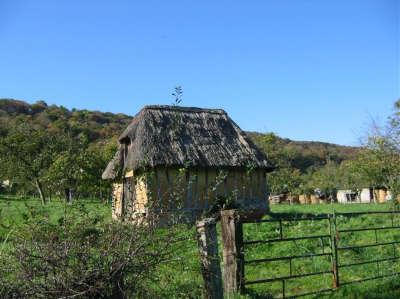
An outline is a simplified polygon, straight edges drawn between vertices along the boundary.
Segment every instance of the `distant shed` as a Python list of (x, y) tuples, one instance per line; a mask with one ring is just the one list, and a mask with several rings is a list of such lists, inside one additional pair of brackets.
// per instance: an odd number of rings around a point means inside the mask
[[(266, 172), (272, 169), (266, 157), (222, 109), (207, 109), (171, 106), (146, 106), (134, 117), (131, 123), (119, 138), (119, 149), (103, 174), (102, 178), (114, 180), (113, 211), (113, 218), (145, 217), (149, 212), (149, 201), (154, 200), (163, 204), (163, 210), (168, 211), (180, 210), (184, 212), (186, 218), (193, 220), (215, 204), (217, 198), (230, 201), (253, 217), (260, 217), (268, 211)], [(175, 203), (177, 196), (181, 196), (179, 208)]]
[(374, 201), (374, 196), (373, 189), (371, 188), (363, 188), (360, 193), (360, 197), (359, 195), (360, 201), (362, 203), (373, 203)]
[(340, 203), (372, 203), (376, 201), (375, 190), (372, 188), (363, 188), (360, 190), (355, 191), (351, 190), (339, 190), (337, 193), (337, 201)]
[(338, 190), (336, 195), (338, 203), (348, 203), (359, 202), (359, 200), (356, 192), (355, 192), (351, 190)]

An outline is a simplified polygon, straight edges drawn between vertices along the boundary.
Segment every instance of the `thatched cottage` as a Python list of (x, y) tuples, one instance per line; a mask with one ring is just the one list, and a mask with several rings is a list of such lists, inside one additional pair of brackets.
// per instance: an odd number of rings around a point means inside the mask
[(189, 219), (194, 220), (205, 211), (219, 204), (232, 205), (240, 208), (249, 215), (259, 217), (268, 211), (266, 172), (272, 169), (266, 157), (227, 114), (223, 109), (206, 109), (171, 106), (145, 106), (135, 117), (119, 138), (119, 149), (104, 171), (102, 178), (114, 180), (113, 211), (113, 218), (143, 217), (153, 212), (158, 213), (180, 211)]

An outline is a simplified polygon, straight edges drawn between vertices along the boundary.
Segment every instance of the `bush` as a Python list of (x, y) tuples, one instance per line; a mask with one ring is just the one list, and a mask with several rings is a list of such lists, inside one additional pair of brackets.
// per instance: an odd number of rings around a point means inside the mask
[(70, 206), (56, 222), (51, 222), (47, 216), (32, 209), (28, 215), (25, 222), (12, 236), (8, 241), (0, 245), (0, 298), (118, 298), (151, 297), (151, 290), (150, 285), (154, 285), (158, 268), (164, 263), (173, 259), (176, 246), (184, 237), (173, 228), (161, 230), (150, 226), (142, 226), (105, 221), (97, 215), (89, 213), (82, 207), (77, 209)]

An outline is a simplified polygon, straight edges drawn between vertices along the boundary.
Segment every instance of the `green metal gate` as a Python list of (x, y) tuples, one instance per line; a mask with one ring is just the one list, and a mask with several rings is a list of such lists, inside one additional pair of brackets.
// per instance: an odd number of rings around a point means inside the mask
[[(270, 219), (255, 221), (242, 221), (244, 239), (242, 248), (243, 252), (244, 275), (242, 279), (245, 289), (250, 293), (252, 287), (265, 290), (265, 294), (280, 298), (291, 298), (323, 293), (336, 290), (341, 286), (364, 281), (398, 275), (400, 271), (398, 261), (400, 257), (399, 249), (396, 245), (400, 243), (400, 212), (394, 211), (386, 212), (337, 213), (314, 216), (308, 215), (279, 214)], [(390, 271), (383, 271), (382, 263), (392, 262)], [(381, 248), (385, 250), (375, 250), (380, 254), (372, 254), (367, 251), (372, 248)], [(363, 267), (359, 274), (353, 274), (357, 267)], [(386, 221), (377, 221), (372, 218), (377, 216)], [(357, 240), (357, 234), (364, 234), (361, 240)], [(388, 239), (389, 231), (396, 232)], [(354, 222), (364, 224), (355, 227)], [(374, 274), (365, 277), (365, 272)], [(384, 222), (384, 225), (375, 225)]]

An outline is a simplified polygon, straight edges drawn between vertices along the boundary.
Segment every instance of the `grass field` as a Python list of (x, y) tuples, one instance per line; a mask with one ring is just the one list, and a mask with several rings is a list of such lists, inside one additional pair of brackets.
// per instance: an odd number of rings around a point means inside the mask
[[(329, 239), (324, 239), (323, 243), (318, 239), (306, 240), (247, 246), (245, 252), (245, 260), (268, 258), (326, 252), (330, 252)], [(372, 280), (343, 287), (338, 291), (325, 295), (334, 298), (396, 298), (400, 297), (398, 277), (392, 277), (387, 279)], [(314, 214), (350, 212), (385, 211), (392, 209), (390, 204), (360, 204), (342, 205), (335, 204), (331, 205), (314, 205), (302, 206), (276, 205), (272, 206), (272, 213), (307, 214)], [(341, 283), (374, 276), (400, 272), (400, 265), (398, 261), (380, 263), (378, 271), (376, 263), (344, 268), (339, 271)], [(378, 259), (400, 254), (400, 248), (390, 245), (361, 249), (345, 250), (339, 253), (339, 264), (346, 264)], [(284, 237), (297, 237), (301, 236), (329, 234), (329, 224), (327, 219), (317, 221), (305, 221), (283, 222)], [(286, 294), (303, 293), (308, 291), (329, 288), (333, 285), (332, 273), (289, 280), (286, 284)], [(245, 270), (246, 279), (250, 280), (286, 276), (290, 274), (288, 261), (278, 261), (261, 264), (246, 265)], [(338, 229), (343, 229), (388, 226), (392, 225), (391, 219), (385, 213), (351, 218), (337, 216)], [(331, 270), (331, 263), (330, 256), (322, 256), (309, 259), (294, 259), (292, 265), (292, 274), (298, 274)], [(278, 223), (264, 223), (260, 224), (244, 224), (244, 240), (252, 240), (279, 237)], [(348, 246), (370, 244), (376, 242), (374, 231), (362, 231), (349, 233), (341, 233), (339, 238), (340, 246)], [(248, 290), (254, 297), (264, 294), (268, 291), (279, 296), (282, 286), (281, 281), (267, 284), (250, 285)], [(387, 242), (391, 240), (400, 241), (400, 230), (382, 230), (377, 233), (378, 242)], [(393, 220), (395, 226), (400, 226), (400, 215), (396, 215)]]
[[(176, 260), (160, 267), (160, 278), (154, 283), (154, 288), (160, 297), (177, 298), (196, 298), (201, 297), (202, 280), (200, 274), (196, 243), (193, 228), (188, 228), (186, 234), (194, 238), (183, 247), (179, 247)], [(12, 232), (18, 228), (30, 214), (39, 211), (47, 213), (52, 220), (57, 221), (70, 206), (56, 200), (42, 208), (38, 200), (30, 199), (5, 199), (0, 197), (0, 246), (4, 246), (8, 238), (12, 238)], [(328, 298), (400, 298), (400, 284), (398, 276), (386, 279), (373, 280), (344, 287), (335, 292), (324, 294)], [(272, 213), (285, 213), (318, 214), (338, 212), (383, 211), (391, 209), (389, 204), (374, 204), (322, 205), (273, 205), (271, 209)], [(300, 254), (305, 254), (322, 249), (321, 243), (308, 240), (306, 241), (254, 246), (246, 249), (245, 259), (251, 259)], [(257, 279), (277, 276), (288, 275), (288, 262), (273, 262), (252, 267), (246, 266), (246, 279)], [(286, 236), (296, 236), (323, 233), (327, 233), (327, 225), (322, 221), (302, 222), (284, 223), (284, 231)], [(302, 292), (311, 289), (329, 287), (332, 283), (332, 275), (325, 275), (294, 280), (287, 285), (287, 292)], [(341, 262), (352, 262), (367, 259), (376, 259), (393, 253), (393, 247), (385, 247), (365, 250), (356, 250), (345, 253), (341, 256)], [(275, 224), (265, 223), (261, 224), (245, 224), (244, 229), (244, 238), (248, 240), (253, 239), (270, 238), (275, 236), (279, 233)], [(391, 219), (379, 216), (358, 217), (350, 219), (338, 218), (338, 224), (341, 228), (389, 225)], [(330, 261), (325, 257), (309, 260), (300, 260), (293, 263), (293, 273), (304, 273), (317, 271), (330, 268)], [(75, 202), (73, 206), (82, 205), (91, 213), (95, 213), (105, 221), (111, 221), (110, 205), (93, 200)], [(345, 281), (375, 275), (377, 270), (376, 264), (359, 266), (342, 272), (341, 280)], [(246, 298), (261, 297), (270, 292), (276, 295), (280, 292), (281, 283), (250, 285), (247, 295), (239, 296)], [(375, 238), (374, 232), (358, 232), (345, 235), (339, 240), (345, 245), (364, 244), (374, 242)], [(395, 232), (384, 231), (379, 233), (379, 241), (390, 240), (400, 240), (400, 230)], [(400, 271), (399, 263), (392, 262), (383, 265), (379, 270), (384, 274), (390, 271)], [(400, 216), (396, 216), (395, 225), (400, 225)], [(328, 243), (323, 243), (324, 250), (328, 250)], [(400, 257), (400, 250), (396, 248), (396, 252)]]

